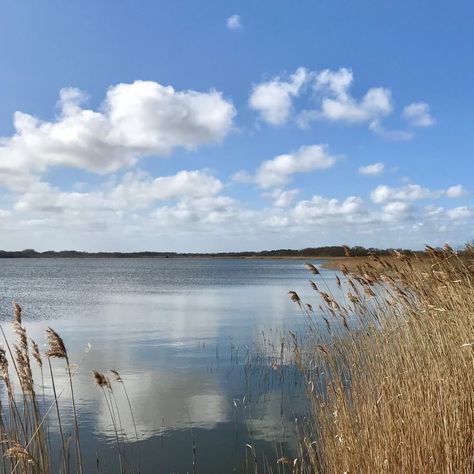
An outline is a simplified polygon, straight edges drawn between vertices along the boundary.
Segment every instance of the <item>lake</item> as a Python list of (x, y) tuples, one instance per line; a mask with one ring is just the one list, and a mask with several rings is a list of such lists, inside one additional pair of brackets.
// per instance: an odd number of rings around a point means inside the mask
[[(182, 258), (125, 259), (0, 259), (0, 302), (2, 325), (9, 335), (13, 299), (23, 307), (23, 319), (30, 337), (36, 339), (43, 350), (45, 328), (50, 326), (62, 336), (73, 362), (82, 362), (74, 378), (75, 397), (78, 404), (81, 438), (88, 473), (96, 471), (97, 457), (105, 473), (118, 468), (114, 431), (103, 392), (92, 382), (91, 371), (118, 370), (123, 378), (132, 403), (140, 444), (142, 473), (194, 472), (209, 473), (245, 472), (250, 454), (248, 444), (255, 448), (260, 463), (295, 452), (294, 419), (305, 413), (302, 382), (293, 367), (271, 368), (263, 358), (257, 357), (262, 341), (277, 348), (282, 334), (305, 329), (305, 319), (296, 305), (288, 299), (288, 290), (295, 290), (310, 303), (315, 297), (308, 284), (310, 276), (301, 260)], [(128, 436), (123, 444), (130, 462), (136, 463), (137, 452), (133, 425), (126, 400), (118, 385), (115, 389), (122, 425)], [(70, 427), (71, 408), (68, 391), (61, 398), (61, 408), (65, 422)], [(59, 387), (67, 381), (63, 361), (55, 360), (53, 364)], [(335, 271), (321, 270), (329, 285), (334, 284)], [(84, 351), (89, 343), (92, 347), (84, 358)], [(52, 388), (46, 382), (46, 394)]]

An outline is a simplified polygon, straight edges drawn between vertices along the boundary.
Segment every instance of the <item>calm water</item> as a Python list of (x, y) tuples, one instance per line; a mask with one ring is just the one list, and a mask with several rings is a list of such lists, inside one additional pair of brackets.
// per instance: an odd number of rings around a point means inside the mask
[[(245, 472), (246, 443), (254, 445), (260, 455), (271, 459), (294, 450), (294, 417), (304, 415), (304, 402), (298, 395), (300, 381), (290, 367), (283, 367), (289, 373), (282, 380), (280, 372), (254, 358), (250, 369), (246, 362), (262, 337), (278, 342), (281, 334), (304, 327), (304, 318), (288, 297), (287, 290), (296, 290), (310, 302), (315, 300), (307, 283), (309, 276), (301, 260), (152, 259), (1, 259), (0, 264), (0, 309), (4, 327), (9, 329), (12, 299), (20, 303), (29, 335), (43, 343), (45, 327), (51, 326), (63, 337), (72, 360), (79, 362), (88, 343), (92, 346), (74, 379), (77, 400), (79, 405), (81, 437), (89, 472), (94, 472), (97, 455), (105, 469), (114, 469), (116, 465), (113, 428), (104, 398), (91, 379), (90, 371), (117, 369), (124, 379), (132, 402), (142, 448), (142, 472), (192, 472), (193, 440), (196, 448), (196, 473)], [(133, 427), (126, 403), (117, 386), (116, 391), (124, 428), (130, 438), (126, 456), (133, 462), (137, 447), (132, 444)], [(59, 361), (55, 364), (59, 386), (64, 382), (64, 367)], [(65, 418), (71, 415), (66, 391), (62, 405)], [(327, 271), (323, 274), (330, 285), (335, 273)]]

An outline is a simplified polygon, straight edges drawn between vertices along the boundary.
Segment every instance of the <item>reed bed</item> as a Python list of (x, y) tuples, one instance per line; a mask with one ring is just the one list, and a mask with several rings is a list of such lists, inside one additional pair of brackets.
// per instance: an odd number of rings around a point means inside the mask
[[(85, 472), (80, 437), (80, 419), (74, 394), (73, 378), (91, 347), (87, 348), (79, 364), (72, 364), (64, 342), (58, 333), (49, 327), (46, 331), (46, 351), (41, 355), (38, 343), (28, 337), (27, 331), (22, 319), (22, 308), (15, 302), (13, 308), (13, 332), (17, 341), (10, 341), (5, 334), (4, 327), (0, 326), (4, 345), (0, 349), (0, 377), (3, 387), (0, 400), (0, 473), (45, 474), (56, 472), (63, 474), (74, 473), (81, 474)], [(139, 438), (133, 416), (132, 407), (122, 378), (117, 371), (112, 370), (110, 380), (104, 373), (93, 371), (92, 377), (97, 385), (103, 392), (109, 411), (115, 435), (118, 459), (121, 474), (127, 473), (140, 472), (140, 463)], [(127, 437), (122, 427), (120, 414), (111, 381), (121, 386), (129, 407), (135, 429), (137, 452), (132, 461), (128, 458), (124, 447)], [(72, 412), (72, 427), (65, 423), (65, 411), (70, 403), (67, 415)], [(33, 363), (38, 366), (40, 377), (35, 381)], [(58, 385), (57, 380), (63, 380), (64, 370), (66, 374), (66, 384)], [(97, 461), (97, 472), (102, 472), (99, 459)], [(51, 440), (59, 436), (59, 443)], [(58, 370), (63, 371), (58, 378)]]
[(422, 265), (416, 255), (410, 256), (395, 253), (395, 259), (382, 259), (374, 255), (371, 261), (358, 265), (354, 274), (343, 268), (345, 278), (336, 282), (337, 295), (327, 289), (319, 270), (311, 264), (306, 265), (313, 276), (310, 283), (320, 304), (317, 311), (302, 301), (296, 292), (290, 292), (290, 297), (308, 317), (311, 336), (303, 341), (294, 337), (293, 348), (296, 363), (305, 376), (310, 408), (310, 417), (299, 424), (301, 440), (298, 456), (294, 459), (282, 458), (278, 461), (294, 473), (470, 473), (474, 472), (474, 248), (470, 245), (460, 254), (447, 245), (442, 249), (427, 248)]

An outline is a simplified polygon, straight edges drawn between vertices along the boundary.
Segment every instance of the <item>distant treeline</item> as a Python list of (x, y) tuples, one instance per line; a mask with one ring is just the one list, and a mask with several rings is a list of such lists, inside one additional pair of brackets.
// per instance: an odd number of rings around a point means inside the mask
[[(8, 251), (0, 250), (0, 258), (136, 258), (153, 257), (162, 258), (205, 257), (222, 257), (235, 258), (268, 257), (341, 257), (345, 256), (345, 250), (343, 246), (326, 246), (324, 247), (312, 247), (301, 249), (285, 249), (258, 251), (203, 253), (151, 252), (153, 251), (129, 252), (84, 252), (71, 250), (38, 252), (32, 249), (28, 249), (20, 251)], [(391, 254), (395, 250), (401, 253), (412, 253), (412, 250), (402, 249), (389, 249), (367, 248), (358, 246), (348, 248), (352, 256), (366, 256), (370, 254), (374, 254), (382, 256)]]

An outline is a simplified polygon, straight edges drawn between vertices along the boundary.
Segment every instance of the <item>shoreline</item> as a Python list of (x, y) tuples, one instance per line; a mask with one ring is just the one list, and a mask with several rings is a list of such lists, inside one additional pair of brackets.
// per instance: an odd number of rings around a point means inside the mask
[(138, 255), (117, 256), (111, 255), (95, 255), (73, 256), (60, 255), (54, 256), (0, 256), (0, 261), (5, 260), (43, 260), (66, 259), (76, 260), (87, 259), (112, 259), (116, 260), (127, 259), (221, 259), (244, 260), (324, 260), (342, 258), (342, 257), (310, 256), (236, 256), (214, 255), (174, 255), (170, 256), (160, 255), (146, 255), (142, 256)]

